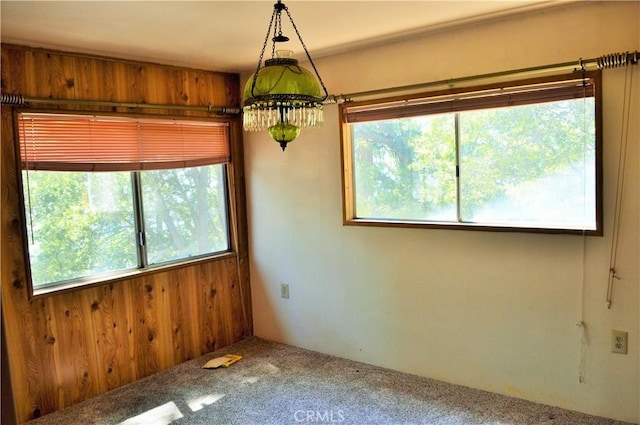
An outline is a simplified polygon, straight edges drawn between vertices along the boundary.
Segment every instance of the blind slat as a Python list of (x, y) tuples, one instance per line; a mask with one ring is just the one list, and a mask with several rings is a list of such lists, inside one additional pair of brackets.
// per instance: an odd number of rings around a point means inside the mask
[(229, 123), (165, 120), (153, 120), (72, 115), (21, 113), (18, 118), (21, 159), (23, 168), (40, 170), (99, 171), (150, 170), (218, 164), (230, 162)]

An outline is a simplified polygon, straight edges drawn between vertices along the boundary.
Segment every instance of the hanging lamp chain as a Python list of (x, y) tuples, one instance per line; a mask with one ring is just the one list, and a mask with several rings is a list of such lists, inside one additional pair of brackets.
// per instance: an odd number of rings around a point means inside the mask
[(278, 0), (278, 3), (274, 4), (274, 8), (276, 15), (274, 30), (274, 35), (272, 39), (273, 44), (272, 45), (272, 60), (275, 56), (275, 44), (279, 42), (284, 42), (289, 41), (289, 38), (282, 33), (282, 29), (281, 10), (288, 10), (286, 6)]
[(284, 9), (287, 14), (292, 25), (308, 59), (321, 85), (324, 92), (324, 96), (323, 101), (327, 99), (329, 96), (328, 92), (324, 83), (318, 72), (316, 67), (301, 36), (299, 31), (287, 7), (285, 5)]
[[(277, 7), (274, 6), (274, 10), (272, 14), (266, 34), (264, 42), (260, 53), (258, 63), (254, 74), (253, 79), (251, 90), (251, 95), (255, 96), (254, 92), (258, 74), (260, 70), (262, 64), (263, 58), (268, 42), (272, 27), (274, 26), (274, 21), (276, 20), (276, 16), (280, 16), (280, 12)], [(278, 0), (278, 4), (280, 4), (280, 0)], [(275, 43), (274, 46), (275, 49)]]
[(273, 29), (273, 33), (271, 53), (272, 60), (275, 56), (275, 47), (277, 38), (282, 36), (281, 10), (276, 7), (274, 7), (275, 20)]

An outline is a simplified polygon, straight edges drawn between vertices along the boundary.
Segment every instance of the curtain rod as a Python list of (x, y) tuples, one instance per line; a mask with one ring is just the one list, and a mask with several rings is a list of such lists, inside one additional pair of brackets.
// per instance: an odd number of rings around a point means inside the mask
[(633, 52), (617, 53), (589, 59), (538, 66), (526, 68), (482, 74), (471, 76), (454, 78), (410, 85), (379, 89), (335, 95), (331, 95), (325, 103), (337, 103), (351, 101), (356, 97), (366, 97), (399, 92), (411, 91), (436, 86), (446, 85), (451, 86), (457, 83), (515, 75), (571, 68), (575, 71), (580, 71), (589, 65), (596, 65), (598, 69), (603, 69), (631, 65), (637, 65), (640, 58), (640, 54), (637, 50)]
[(143, 109), (185, 110), (192, 111), (199, 111), (218, 114), (216, 115), (237, 115), (241, 112), (240, 108), (232, 107), (223, 107), (210, 105), (206, 106), (175, 105), (159, 104), (132, 103), (122, 102), (100, 101), (69, 99), (59, 99), (43, 98), (23, 96), (19, 94), (13, 94), (1, 93), (1, 104), (18, 105), (23, 105), (28, 103), (45, 104), (63, 104), (87, 106), (117, 107)]
[[(637, 64), (640, 59), (639, 51), (609, 54), (596, 58), (525, 68), (476, 75), (472, 76), (453, 78), (417, 84), (350, 93), (346, 94), (330, 95), (324, 103), (328, 104), (352, 101), (354, 97), (366, 97), (398, 92), (411, 91), (436, 86), (447, 85), (451, 86), (459, 83), (515, 75), (571, 68), (575, 71), (581, 70), (590, 65), (596, 65), (597, 69), (605, 69)], [(143, 109), (185, 110), (206, 112), (221, 115), (239, 115), (242, 109), (235, 107), (198, 106), (135, 103), (66, 99), (58, 99), (31, 97), (23, 96), (19, 94), (11, 94), (1, 93), (1, 104), (22, 105), (29, 103), (52, 104), (67, 104), (87, 106), (117, 107)]]

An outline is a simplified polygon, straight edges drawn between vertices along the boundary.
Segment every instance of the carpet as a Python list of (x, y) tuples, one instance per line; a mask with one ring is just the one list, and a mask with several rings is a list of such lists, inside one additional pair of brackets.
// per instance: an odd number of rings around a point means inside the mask
[[(59, 411), (28, 422), (29, 425), (68, 425), (72, 424), (121, 425), (217, 425), (280, 425), (291, 424), (408, 425), (418, 424), (441, 425), (472, 425), (476, 424), (507, 425), (622, 425), (626, 423), (592, 416), (420, 377), (252, 337), (235, 344)], [(243, 359), (227, 368), (201, 369), (208, 360), (228, 353), (242, 355)]]

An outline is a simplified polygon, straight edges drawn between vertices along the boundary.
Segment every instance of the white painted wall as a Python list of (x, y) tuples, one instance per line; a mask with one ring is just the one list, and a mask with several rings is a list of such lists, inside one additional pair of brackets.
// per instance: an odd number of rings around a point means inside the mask
[[(621, 280), (616, 282), (612, 309), (605, 306), (621, 128), (625, 69), (604, 71), (604, 237), (461, 231), (355, 227), (342, 225), (340, 146), (337, 106), (327, 106), (324, 128), (307, 130), (283, 152), (266, 134), (245, 133), (253, 308), (255, 334), (261, 337), (432, 378), (607, 417), (636, 422), (640, 419), (639, 369), (640, 147), (640, 73), (635, 66), (624, 200), (617, 267)], [(595, 57), (614, 52), (640, 50), (640, 2), (603, 2), (565, 5), (531, 15), (475, 25), (341, 55), (316, 59), (316, 64), (331, 94), (383, 88)], [(628, 355), (610, 354), (611, 329), (628, 330), (631, 348)], [(582, 331), (575, 325), (583, 319), (587, 326), (586, 382), (578, 383)], [(280, 299), (280, 283), (290, 284), (290, 300)], [(340, 31), (329, 24), (326, 31)]]

